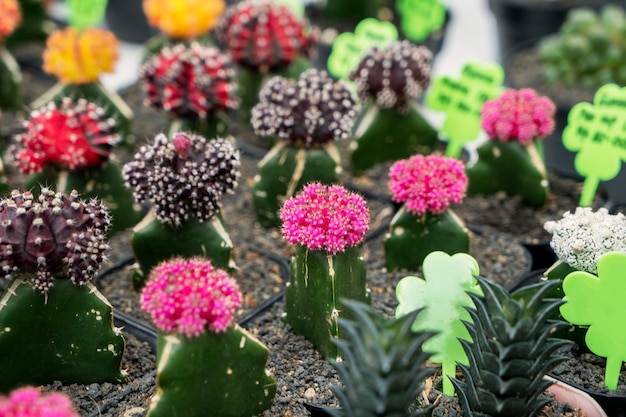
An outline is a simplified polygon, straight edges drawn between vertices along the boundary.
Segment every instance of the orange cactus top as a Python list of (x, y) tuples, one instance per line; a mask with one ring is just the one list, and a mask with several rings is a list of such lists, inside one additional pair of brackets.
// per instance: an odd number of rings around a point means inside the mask
[(49, 36), (43, 56), (45, 72), (56, 76), (64, 84), (84, 84), (97, 81), (101, 73), (108, 72), (113, 72), (115, 63), (118, 57), (119, 43), (114, 34), (109, 31), (98, 28), (90, 28), (80, 31), (70, 27), (61, 30), (57, 30)]
[(196, 37), (205, 33), (214, 27), (219, 17), (225, 9), (225, 2), (222, 0), (143, 0), (143, 8), (150, 24), (171, 37), (181, 39), (187, 39)]
[(1, 41), (8, 36), (18, 27), (22, 20), (21, 11), (17, 0), (0, 0), (0, 41)]

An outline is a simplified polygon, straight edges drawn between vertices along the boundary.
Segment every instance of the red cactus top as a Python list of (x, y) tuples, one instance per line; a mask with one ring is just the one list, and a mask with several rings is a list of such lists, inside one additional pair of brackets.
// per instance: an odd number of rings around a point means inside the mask
[(7, 417), (79, 417), (79, 415), (72, 405), (70, 398), (61, 393), (54, 393), (42, 394), (37, 388), (30, 386), (15, 389), (7, 396), (0, 396), (0, 416)]
[(556, 109), (555, 105), (548, 97), (538, 95), (535, 90), (527, 88), (518, 90), (508, 89), (498, 98), (485, 102), (481, 111), (482, 119), (482, 127), (490, 138), (504, 142), (517, 140), (523, 145), (528, 145), (535, 139), (542, 139), (554, 130), (554, 117)]
[(219, 41), (239, 65), (254, 68), (264, 72), (285, 68), (295, 60), (299, 55), (310, 56), (312, 49), (318, 38), (318, 30), (310, 27), (307, 22), (296, 17), (287, 6), (274, 3), (269, 0), (246, 0), (229, 7), (220, 18), (216, 26), (215, 31)]

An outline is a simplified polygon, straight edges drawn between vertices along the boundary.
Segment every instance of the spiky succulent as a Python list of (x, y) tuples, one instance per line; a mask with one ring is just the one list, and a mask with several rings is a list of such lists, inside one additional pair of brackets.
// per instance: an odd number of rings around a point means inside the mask
[(140, 75), (146, 95), (146, 104), (162, 110), (181, 118), (202, 119), (221, 110), (232, 110), (238, 108), (238, 100), (235, 94), (235, 72), (231, 58), (214, 47), (208, 47), (195, 42), (190, 45), (178, 44), (164, 48), (157, 54), (144, 63), (140, 70)]
[(342, 300), (342, 305), (348, 309), (353, 319), (339, 318), (340, 325), (345, 331), (344, 338), (334, 340), (344, 358), (343, 362), (331, 361), (344, 385), (331, 387), (340, 402), (342, 409), (328, 408), (329, 413), (336, 417), (401, 417), (421, 415), (426, 410), (408, 411), (422, 388), (422, 382), (435, 370), (424, 365), (430, 354), (422, 351), (422, 344), (433, 334), (428, 332), (413, 333), (411, 326), (420, 310), (416, 310), (398, 319), (387, 319), (367, 304), (351, 300)]
[(263, 136), (275, 136), (286, 141), (308, 147), (321, 145), (336, 139), (347, 139), (351, 133), (358, 107), (347, 85), (341, 81), (334, 81), (327, 72), (314, 69), (310, 69), (301, 74), (298, 80), (293, 80), (278, 76), (272, 78), (265, 84), (260, 93), (260, 102), (252, 110), (252, 117), (251, 122), (256, 134)]
[(383, 49), (375, 48), (371, 49), (363, 58), (356, 69), (349, 76), (351, 80), (355, 82), (360, 96), (363, 101), (373, 98), (380, 108), (386, 109), (395, 107), (401, 112), (406, 112), (413, 101), (419, 98), (430, 83), (432, 54), (426, 47), (416, 45), (405, 40), (391, 43)]
[(308, 22), (295, 16), (288, 7), (268, 0), (246, 0), (229, 7), (220, 18), (215, 29), (216, 36), (239, 65), (266, 72), (287, 67), (300, 55), (309, 56), (318, 38), (318, 30), (308, 26)]
[(552, 384), (542, 377), (565, 358), (553, 353), (570, 342), (551, 337), (554, 330), (567, 327), (567, 323), (560, 320), (552, 320), (563, 300), (546, 297), (560, 282), (553, 280), (544, 281), (521, 289), (511, 294), (499, 285), (481, 277), (476, 277), (484, 295), (469, 293), (476, 307), (468, 309), (473, 321), (464, 323), (473, 341), (460, 340), (469, 360), (469, 365), (458, 364), (465, 380), (452, 379), (465, 417), (534, 417), (551, 399), (538, 397)]
[(208, 141), (199, 135), (177, 133), (171, 142), (164, 134), (157, 135), (153, 144), (143, 145), (135, 155), (134, 160), (123, 166), (123, 175), (126, 185), (134, 189), (134, 198), (138, 203), (150, 201), (155, 208), (157, 219), (166, 224), (178, 227), (190, 216), (195, 216), (200, 222), (209, 220), (220, 210), (220, 201), (224, 194), (231, 193), (237, 185), (240, 174), (240, 165), (239, 152), (228, 139), (219, 138)]
[(15, 273), (27, 276), (35, 289), (45, 292), (53, 285), (53, 278), (69, 278), (74, 284), (83, 284), (93, 278), (106, 258), (105, 252), (109, 247), (106, 240), (106, 234), (110, 221), (106, 207), (94, 200), (87, 202), (80, 200), (77, 192), (73, 191), (69, 196), (54, 192), (47, 188), (42, 188), (39, 196), (36, 200), (30, 191), (21, 192), (14, 190), (10, 197), (0, 200), (0, 267), (4, 278), (11, 278)]

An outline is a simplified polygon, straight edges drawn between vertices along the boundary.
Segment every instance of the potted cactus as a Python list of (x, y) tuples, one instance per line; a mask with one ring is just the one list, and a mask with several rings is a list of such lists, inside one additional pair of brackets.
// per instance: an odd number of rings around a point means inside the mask
[(310, 341), (326, 359), (336, 359), (340, 357), (340, 353), (333, 339), (343, 336), (344, 332), (338, 321), (340, 317), (350, 317), (350, 313), (345, 310), (340, 300), (344, 298), (369, 303), (370, 297), (366, 284), (365, 262), (361, 257), (357, 246), (362, 240), (369, 226), (369, 212), (363, 199), (339, 185), (326, 186), (320, 183), (311, 183), (285, 202), (280, 213), (283, 239), (296, 246), (290, 265), (291, 277), (285, 291), (285, 321), (292, 326), (294, 332), (301, 334)]
[(74, 408), (70, 399), (65, 394), (57, 393), (42, 394), (38, 389), (32, 386), (25, 386), (11, 391), (8, 396), (0, 396), (0, 415), (8, 417), (79, 417), (78, 413)]
[(170, 416), (182, 413), (190, 417), (206, 416), (208, 409), (214, 417), (247, 417), (259, 414), (271, 406), (276, 390), (276, 383), (266, 372), (265, 368), (268, 356), (268, 349), (247, 331), (233, 323), (234, 314), (241, 303), (242, 297), (236, 282), (224, 270), (215, 268), (209, 260), (198, 257), (189, 259), (173, 258), (160, 264), (153, 269), (141, 295), (142, 308), (150, 313), (158, 329), (157, 350), (157, 390), (151, 401), (147, 415), (151, 417)]
[(437, 141), (437, 132), (424, 117), (417, 101), (429, 84), (432, 53), (425, 47), (415, 45), (407, 41), (389, 43), (383, 50), (375, 47), (365, 54), (358, 66), (349, 77), (355, 84), (362, 102), (369, 103), (364, 109), (356, 124), (350, 150), (350, 160), (353, 174), (359, 175), (377, 163), (405, 159), (415, 154), (430, 154), (435, 148)]
[(470, 240), (469, 232), (460, 218), (449, 208), (450, 204), (462, 202), (468, 183), (462, 161), (439, 155), (415, 155), (408, 159), (396, 162), (389, 171), (389, 186), (392, 196), (392, 200), (402, 205), (392, 219), (384, 241), (385, 264), (388, 271), (403, 269), (415, 271), (421, 266), (426, 256), (433, 251), (443, 251), (449, 254), (469, 252)]
[(114, 328), (112, 307), (91, 281), (107, 258), (106, 252), (109, 248), (105, 235), (110, 221), (106, 207), (93, 199), (87, 202), (80, 199), (76, 190), (67, 195), (43, 187), (36, 199), (30, 191), (13, 190), (10, 197), (0, 200), (0, 261), (4, 277), (11, 280), (0, 302), (0, 366), (3, 371), (0, 380), (0, 392), (7, 392), (25, 384), (45, 384), (57, 380), (68, 383), (114, 382), (122, 384), (125, 380), (120, 368), (125, 342), (118, 329)]
[(157, 135), (153, 143), (142, 146), (136, 154), (134, 160), (124, 165), (123, 176), (127, 186), (134, 190), (133, 195), (137, 203), (150, 202), (153, 206), (149, 213), (134, 229), (131, 239), (132, 248), (138, 265), (132, 276), (133, 286), (138, 290), (143, 287), (150, 272), (157, 264), (174, 256), (203, 256), (211, 260), (215, 267), (231, 269), (235, 267), (232, 251), (233, 245), (220, 214), (220, 201), (226, 193), (233, 193), (240, 175), (239, 153), (230, 141), (222, 138), (207, 140), (202, 136), (178, 132), (170, 142), (164, 134)]
[(467, 193), (471, 196), (479, 194), (493, 194), (502, 190), (509, 195), (521, 195), (523, 202), (537, 208), (544, 206), (547, 200), (549, 192), (548, 174), (544, 163), (541, 140), (554, 130), (554, 120), (555, 106), (548, 97), (538, 95), (533, 89), (507, 89), (498, 98), (486, 101), (481, 110), (482, 126), (490, 140), (477, 148), (478, 159), (468, 164), (466, 171), (469, 182)]
[(328, 184), (339, 182), (342, 168), (340, 151), (335, 143), (335, 139), (347, 139), (351, 133), (357, 110), (357, 106), (347, 84), (342, 81), (335, 81), (324, 71), (310, 69), (303, 73), (297, 81), (275, 76), (262, 89), (259, 103), (252, 110), (252, 123), (255, 134), (279, 139), (258, 164), (259, 172), (253, 185), (253, 201), (257, 217), (262, 226), (267, 228), (281, 226), (278, 214), (280, 205), (309, 182), (316, 181)]
[(50, 102), (46, 105), (30, 112), (23, 125), (22, 132), (15, 136), (16, 144), (11, 153), (21, 173), (29, 175), (25, 187), (37, 194), (38, 185), (42, 184), (64, 193), (68, 193), (75, 189), (82, 193), (83, 198), (99, 198), (107, 206), (112, 217), (112, 227), (108, 230), (110, 234), (128, 229), (136, 224), (141, 218), (141, 209), (134, 204), (131, 193), (125, 186), (121, 173), (121, 169), (112, 157), (111, 152), (120, 140), (115, 120), (107, 116), (104, 108), (81, 98), (74, 100), (66, 96), (57, 104)]
[(6, 41), (8, 36), (16, 30), (22, 23), (22, 16), (19, 4), (17, 0), (2, 0), (0, 3), (0, 102), (0, 108), (7, 109), (20, 110), (23, 102), (22, 79), (22, 75), (18, 64), (13, 56), (6, 47)]

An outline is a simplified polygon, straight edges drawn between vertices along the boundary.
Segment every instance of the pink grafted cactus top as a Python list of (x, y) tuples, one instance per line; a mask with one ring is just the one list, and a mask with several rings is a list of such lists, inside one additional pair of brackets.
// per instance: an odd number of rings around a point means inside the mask
[(70, 400), (65, 394), (57, 393), (41, 394), (37, 388), (33, 387), (24, 387), (13, 390), (7, 397), (0, 396), (0, 416), (7, 417), (79, 417), (79, 414), (74, 409)]

